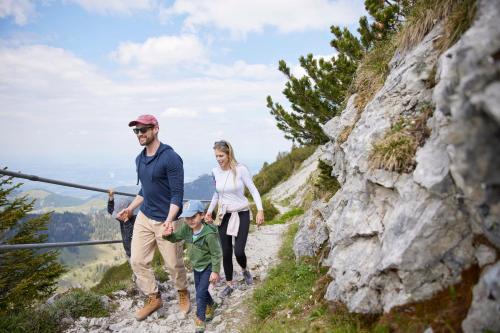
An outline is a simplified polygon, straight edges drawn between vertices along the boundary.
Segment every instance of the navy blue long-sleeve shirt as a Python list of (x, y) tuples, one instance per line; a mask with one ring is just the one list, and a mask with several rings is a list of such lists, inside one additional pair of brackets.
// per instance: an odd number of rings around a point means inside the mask
[(148, 218), (158, 221), (165, 221), (168, 215), (171, 203), (177, 205), (180, 209), (178, 215), (182, 212), (182, 207), (184, 184), (184, 177), (183, 162), (180, 156), (168, 145), (161, 143), (155, 155), (151, 156), (146, 156), (146, 148), (136, 157), (136, 164), (138, 179), (141, 184), (141, 189), (138, 194), (144, 198), (144, 200), (140, 207), (140, 211), (145, 214)]

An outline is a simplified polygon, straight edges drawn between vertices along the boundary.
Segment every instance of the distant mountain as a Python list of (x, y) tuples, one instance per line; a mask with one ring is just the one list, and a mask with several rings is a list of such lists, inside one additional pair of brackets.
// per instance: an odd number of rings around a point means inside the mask
[[(86, 199), (82, 199), (66, 195), (57, 194), (45, 189), (32, 189), (24, 192), (17, 192), (15, 196), (21, 196), (26, 195), (28, 198), (35, 199), (34, 212), (36, 213), (50, 211), (61, 212), (90, 213), (106, 209), (107, 194), (103, 193), (98, 193)], [(205, 174), (193, 181), (185, 184), (184, 189), (184, 198), (189, 199), (210, 200), (215, 190), (215, 186), (212, 176)], [(120, 186), (113, 189), (117, 192), (121, 192), (135, 194), (139, 192), (139, 186)]]
[(86, 200), (64, 195), (57, 194), (46, 190), (40, 189), (33, 189), (17, 194), (17, 196), (23, 196), (25, 195), (32, 199), (35, 199), (34, 209), (37, 210), (48, 207), (63, 207), (78, 206), (84, 204)]
[(184, 187), (184, 198), (189, 199), (210, 200), (215, 190), (215, 184), (213, 179), (211, 175), (207, 174), (201, 176), (195, 180), (189, 183), (186, 183)]

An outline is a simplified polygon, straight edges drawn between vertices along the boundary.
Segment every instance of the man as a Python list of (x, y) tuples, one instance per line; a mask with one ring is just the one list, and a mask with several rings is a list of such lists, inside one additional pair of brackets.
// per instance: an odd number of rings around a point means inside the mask
[(136, 320), (143, 320), (162, 306), (162, 302), (151, 266), (155, 249), (158, 248), (169, 271), (170, 276), (178, 291), (180, 310), (187, 314), (190, 309), (190, 302), (187, 287), (186, 272), (182, 256), (183, 252), (182, 246), (179, 242), (175, 244), (162, 239), (164, 229), (171, 226), (175, 228), (175, 222), (181, 211), (183, 197), (184, 175), (182, 159), (171, 147), (160, 142), (158, 138), (159, 126), (156, 118), (151, 115), (142, 115), (129, 123), (129, 127), (136, 126), (133, 130), (136, 135), (141, 146), (145, 147), (136, 159), (137, 181), (141, 183), (141, 189), (136, 197), (129, 206), (118, 213), (119, 218), (125, 220), (131, 217), (134, 209), (140, 206), (140, 210), (136, 218), (131, 247), (131, 264), (133, 271), (137, 278), (136, 284), (148, 297), (144, 307), (136, 313)]

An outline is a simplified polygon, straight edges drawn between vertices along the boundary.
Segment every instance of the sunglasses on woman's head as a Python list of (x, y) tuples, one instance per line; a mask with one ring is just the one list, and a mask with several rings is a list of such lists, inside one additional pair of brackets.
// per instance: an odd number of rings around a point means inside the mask
[(146, 133), (149, 129), (153, 128), (153, 126), (146, 126), (148, 127), (134, 128), (133, 131), (136, 135), (137, 134), (141, 133), (142, 134)]
[(227, 147), (228, 147), (228, 145), (226, 141), (222, 140), (221, 141), (217, 141), (213, 144), (216, 145), (223, 145)]

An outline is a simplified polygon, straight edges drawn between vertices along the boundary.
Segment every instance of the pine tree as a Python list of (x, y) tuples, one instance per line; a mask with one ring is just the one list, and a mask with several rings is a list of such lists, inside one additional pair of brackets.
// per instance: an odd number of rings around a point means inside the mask
[(280, 60), (278, 68), (288, 79), (283, 93), (291, 104), (291, 111), (287, 111), (281, 104), (274, 102), (271, 96), (267, 96), (267, 106), (277, 122), (277, 127), (285, 133), (285, 137), (300, 144), (324, 144), (328, 139), (321, 129), (321, 125), (340, 113), (348, 94), (359, 63), (364, 56), (373, 46), (375, 42), (384, 40), (389, 34), (397, 28), (404, 18), (408, 6), (414, 2), (410, 0), (365, 0), (365, 7), (372, 18), (370, 24), (367, 17), (360, 17), (358, 31), (360, 35), (359, 39), (352, 34), (347, 28), (332, 26), (331, 31), (334, 36), (330, 44), (338, 53), (330, 59), (317, 59), (311, 54), (299, 59), (301, 67), (306, 71), (306, 75), (299, 78), (294, 76), (284, 60)]
[[(57, 279), (66, 271), (65, 267), (57, 262), (58, 251), (44, 251), (32, 249), (18, 250), (0, 252), (0, 313), (8, 311), (15, 311), (31, 305), (34, 301), (44, 299), (56, 290)], [(19, 188), (20, 184), (13, 186), (10, 178), (0, 177), (0, 244), (9, 244), (44, 243), (48, 235), (42, 232), (46, 229), (51, 214), (44, 214), (36, 217), (26, 218), (27, 214), (32, 210), (35, 201), (30, 201), (25, 197), (14, 197), (13, 193), (15, 189)]]

